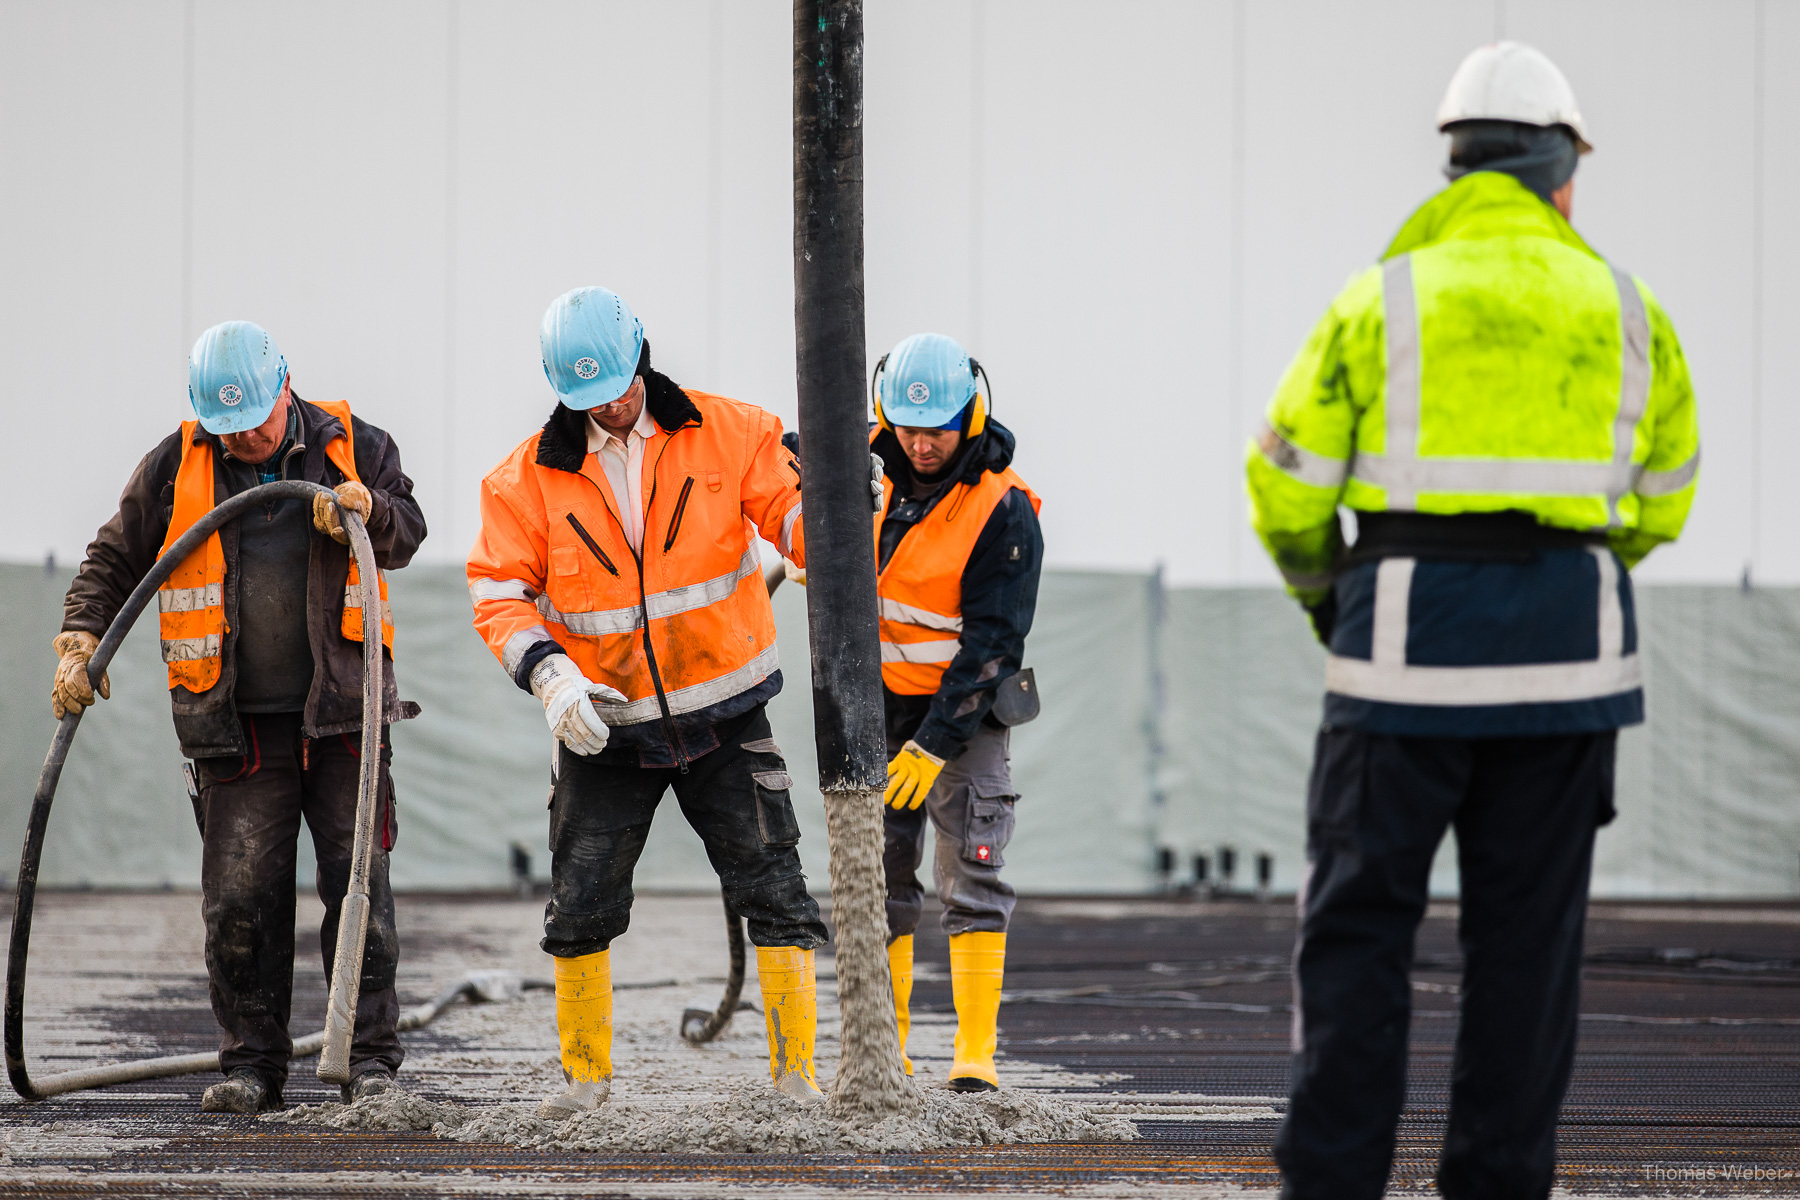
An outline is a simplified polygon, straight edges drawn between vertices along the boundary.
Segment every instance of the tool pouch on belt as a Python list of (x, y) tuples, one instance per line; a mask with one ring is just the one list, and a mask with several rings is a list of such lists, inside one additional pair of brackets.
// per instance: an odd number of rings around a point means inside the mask
[(1017, 726), (1035, 719), (1040, 713), (1040, 701), (1033, 668), (1025, 668), (1010, 676), (997, 687), (991, 711), (997, 722), (1008, 727)]

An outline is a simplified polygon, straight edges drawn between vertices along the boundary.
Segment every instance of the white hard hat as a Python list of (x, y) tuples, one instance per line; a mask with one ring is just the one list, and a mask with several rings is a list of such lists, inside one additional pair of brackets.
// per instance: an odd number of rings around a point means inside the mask
[(1550, 59), (1538, 50), (1518, 42), (1502, 41), (1477, 48), (1462, 61), (1448, 87), (1437, 116), (1439, 130), (1463, 120), (1506, 120), (1543, 127), (1565, 124), (1575, 133), (1581, 153), (1592, 151), (1570, 84)]

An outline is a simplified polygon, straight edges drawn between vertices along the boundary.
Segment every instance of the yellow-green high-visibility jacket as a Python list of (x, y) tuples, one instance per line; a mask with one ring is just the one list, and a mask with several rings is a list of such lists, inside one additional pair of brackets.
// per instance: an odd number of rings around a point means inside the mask
[(1506, 173), (1474, 171), (1432, 198), (1404, 226), (1379, 265), (1356, 276), (1338, 297), (1288, 369), (1268, 407), (1266, 426), (1248, 451), (1248, 484), (1255, 528), (1296, 596), (1317, 600), (1340, 553), (1336, 508), (1447, 514), (1522, 509), (1548, 525), (1577, 530), (1603, 529), (1627, 568), (1680, 532), (1693, 498), (1699, 458), (1698, 427), (1687, 368), (1673, 327), (1647, 287), (1593, 252), (1555, 210)]
[[(1248, 449), (1247, 479), (1255, 528), (1298, 599), (1336, 611), (1326, 675), (1326, 721), (1336, 726), (1404, 736), (1532, 736), (1605, 730), (1643, 719), (1631, 567), (1657, 544), (1678, 536), (1694, 496), (1699, 456), (1695, 403), (1683, 355), (1669, 320), (1646, 287), (1593, 252), (1556, 211), (1508, 174), (1475, 171), (1432, 198), (1409, 219), (1380, 263), (1350, 281), (1288, 369), (1269, 406), (1266, 425)], [(1473, 536), (1497, 521), (1524, 532), (1524, 552), (1481, 553)], [(1362, 520), (1359, 544), (1347, 558), (1337, 515), (1340, 504), (1364, 514), (1402, 514)], [(1425, 543), (1381, 536), (1398, 528), (1433, 531)]]

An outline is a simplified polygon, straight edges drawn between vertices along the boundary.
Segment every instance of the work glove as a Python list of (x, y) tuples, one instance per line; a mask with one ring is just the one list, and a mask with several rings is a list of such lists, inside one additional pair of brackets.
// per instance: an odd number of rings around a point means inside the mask
[(607, 744), (610, 731), (592, 704), (595, 699), (623, 704), (629, 699), (613, 688), (589, 681), (566, 654), (552, 654), (540, 661), (533, 669), (530, 680), (531, 690), (543, 702), (547, 724), (556, 740), (578, 755), (587, 756), (601, 752)]
[(897, 811), (916, 809), (922, 804), (945, 765), (945, 760), (926, 751), (910, 739), (888, 765), (888, 782), (884, 798), (886, 804)]
[(1337, 615), (1337, 606), (1335, 588), (1326, 591), (1324, 599), (1305, 609), (1319, 642), (1329, 649)]
[(803, 587), (806, 586), (806, 569), (797, 565), (793, 561), (783, 558), (783, 572), (786, 580), (797, 584)]
[(884, 461), (879, 454), (871, 452), (871, 482), (873, 505), (873, 511), (878, 514), (882, 511), (885, 497), (884, 492), (884, 482), (885, 466)]
[[(53, 685), (52, 708), (55, 716), (59, 721), (68, 713), (79, 713), (96, 702), (94, 690), (88, 676), (88, 664), (99, 645), (99, 639), (87, 631), (70, 631), (59, 634), (53, 641), (53, 648), (60, 657)], [(99, 698), (110, 698), (110, 680), (104, 672), (99, 687)]]
[(365, 486), (355, 481), (346, 481), (335, 488), (335, 500), (323, 493), (314, 493), (312, 515), (314, 528), (320, 533), (342, 544), (348, 544), (348, 534), (342, 526), (339, 507), (355, 511), (366, 523), (372, 512), (372, 495)]

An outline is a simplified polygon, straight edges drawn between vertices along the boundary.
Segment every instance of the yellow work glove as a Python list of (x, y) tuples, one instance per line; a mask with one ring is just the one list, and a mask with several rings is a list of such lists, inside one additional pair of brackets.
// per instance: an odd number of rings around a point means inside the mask
[(356, 481), (347, 481), (335, 488), (335, 501), (322, 493), (314, 493), (312, 513), (313, 525), (318, 532), (342, 544), (348, 544), (348, 536), (341, 523), (339, 507), (355, 511), (366, 523), (372, 511), (372, 495), (366, 487)]
[(884, 798), (886, 804), (896, 810), (917, 809), (924, 801), (945, 765), (945, 760), (929, 753), (910, 739), (888, 765), (888, 782)]
[[(84, 630), (60, 633), (53, 641), (53, 647), (60, 659), (53, 684), (52, 705), (54, 716), (60, 721), (68, 712), (79, 713), (96, 702), (94, 691), (88, 677), (88, 664), (99, 645), (99, 638)], [(110, 698), (110, 680), (104, 672), (99, 685), (100, 698)]]

